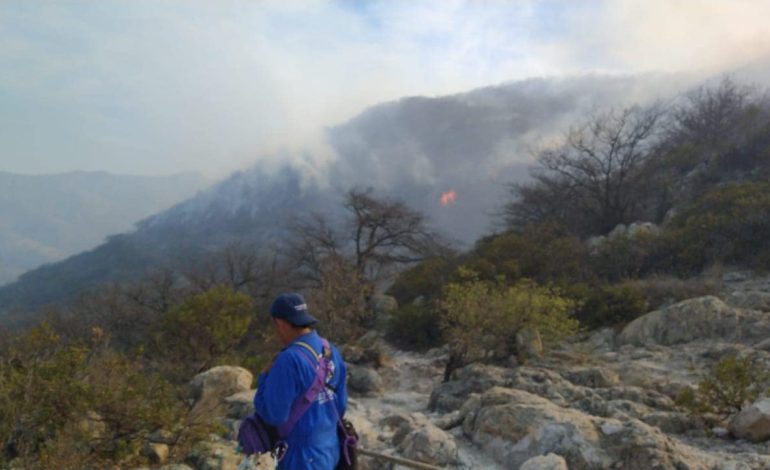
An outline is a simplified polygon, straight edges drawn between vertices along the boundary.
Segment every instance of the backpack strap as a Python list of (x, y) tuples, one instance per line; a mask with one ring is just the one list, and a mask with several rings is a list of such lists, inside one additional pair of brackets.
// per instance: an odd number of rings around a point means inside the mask
[(318, 353), (307, 343), (302, 341), (299, 341), (294, 343), (295, 345), (300, 346), (304, 348), (311, 354), (312, 354), (313, 358), (318, 362), (320, 361), (320, 357)]
[(278, 427), (278, 433), (281, 438), (285, 439), (299, 420), (312, 405), (316, 400), (319, 394), (324, 391), (326, 383), (326, 379), (329, 373), (331, 365), (331, 351), (328, 342), (322, 338), (323, 349), (323, 353), (320, 357), (311, 346), (303, 342), (294, 342), (305, 350), (309, 352), (314, 356), (315, 360), (311, 359), (307, 354), (304, 355), (315, 370), (315, 376), (312, 383), (307, 390), (292, 403), (288, 420)]
[[(321, 337), (322, 345), (322, 355), (320, 355), (309, 344), (299, 341), (293, 344), (303, 347), (310, 355), (306, 354), (305, 357), (310, 361), (312, 366), (316, 368), (316, 376), (313, 384), (305, 395), (310, 394), (312, 389), (319, 383), (320, 389), (312, 397), (310, 404), (315, 401), (318, 394), (323, 390), (324, 386), (335, 391), (332, 387), (326, 384), (326, 378), (330, 368), (332, 352), (327, 340)], [(348, 423), (351, 429), (348, 428), (339, 413), (335, 400), (332, 399), (332, 406), (335, 413), (338, 425), (338, 434), (342, 434), (341, 450), (342, 450), (341, 458), (345, 460), (350, 468), (355, 458), (354, 453), (358, 443), (358, 436), (352, 428), (352, 424)], [(298, 411), (300, 416), (307, 410)], [(294, 414), (294, 406), (291, 413)], [(311, 355), (315, 360), (310, 358)]]

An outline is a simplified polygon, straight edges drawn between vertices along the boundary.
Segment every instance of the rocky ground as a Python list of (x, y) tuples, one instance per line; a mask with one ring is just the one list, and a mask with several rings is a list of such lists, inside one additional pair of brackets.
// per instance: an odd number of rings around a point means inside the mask
[[(455, 372), (450, 382), (440, 383), (447, 354), (442, 349), (423, 354), (395, 351), (374, 333), (344, 351), (350, 365), (349, 383), (352, 394), (348, 413), (361, 434), (361, 446), (374, 451), (414, 459), (447, 468), (549, 470), (627, 469), (732, 470), (770, 469), (770, 402), (763, 401), (724, 422), (703, 422), (678, 409), (673, 400), (684, 389), (694, 386), (714, 363), (729, 355), (749, 357), (770, 369), (770, 282), (734, 273), (725, 277), (725, 290), (720, 295), (689, 299), (643, 316), (619, 331), (603, 330), (587, 334), (541, 358), (513, 368), (473, 364)], [(215, 413), (231, 430), (251, 409), (248, 371), (236, 368), (216, 368), (195, 379), (200, 409), (217, 409)], [(200, 470), (235, 469), (240, 462), (231, 434), (202, 443), (181, 465), (166, 465), (165, 469), (183, 470), (186, 465)], [(360, 468), (375, 470), (399, 468), (364, 456)]]

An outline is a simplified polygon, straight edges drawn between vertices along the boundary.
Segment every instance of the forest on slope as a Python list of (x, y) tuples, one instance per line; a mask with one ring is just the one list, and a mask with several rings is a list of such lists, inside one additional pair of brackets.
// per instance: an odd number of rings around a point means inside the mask
[[(138, 449), (150, 434), (163, 430), (176, 433), (174, 451), (183, 456), (186, 447), (210, 430), (205, 423), (191, 423), (184, 389), (188, 380), (196, 373), (218, 364), (240, 364), (257, 372), (275, 349), (266, 311), (270, 299), (280, 291), (300, 289), (307, 295), (312, 313), (321, 319), (320, 332), (339, 344), (350, 342), (370, 329), (382, 329), (399, 346), (418, 349), (447, 344), (450, 354), (445, 374), (473, 361), (500, 362), (518, 353), (517, 335), (536, 330), (546, 348), (581, 330), (620, 325), (664, 304), (714, 291), (720, 266), (764, 271), (770, 267), (770, 203), (767, 180), (770, 169), (770, 103), (761, 90), (726, 80), (688, 92), (670, 104), (611, 109), (575, 123), (562, 141), (541, 150), (530, 181), (512, 185), (509, 200), (498, 203), (507, 228), (483, 238), (470, 250), (458, 251), (428, 224), (427, 217), (404, 202), (360, 187), (347, 191), (338, 207), (325, 206), (311, 216), (294, 219), (270, 253), (252, 245), (233, 243), (191, 260), (181, 269), (160, 268), (134, 280), (97, 287), (66, 304), (45, 308), (43, 321), (24, 331), (5, 331), (0, 349), (0, 416), (0, 440), (6, 444), (2, 459), (35, 468), (65, 457), (81, 468), (144, 463)], [(77, 425), (79, 417), (90, 414), (106, 417), (99, 439)], [(381, 314), (391, 295), (399, 305), (387, 315)]]

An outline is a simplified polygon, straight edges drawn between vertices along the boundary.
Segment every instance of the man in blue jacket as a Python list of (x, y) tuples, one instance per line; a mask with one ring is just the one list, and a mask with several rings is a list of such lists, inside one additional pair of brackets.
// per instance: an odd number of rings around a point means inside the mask
[[(295, 400), (309, 388), (315, 377), (315, 365), (323, 352), (321, 337), (311, 327), (318, 322), (308, 311), (305, 301), (298, 293), (280, 294), (271, 305), (270, 312), (275, 329), (284, 347), (271, 364), (259, 375), (257, 392), (254, 401), (256, 411), (265, 422), (277, 427), (289, 420), (291, 407)], [(335, 346), (331, 346), (332, 360), (332, 371), (327, 377), (327, 387), (294, 426), (286, 439), (288, 446), (285, 456), (278, 462), (277, 470), (334, 470), (340, 457), (340, 447), (337, 435), (337, 418), (345, 413), (347, 401), (345, 364)]]

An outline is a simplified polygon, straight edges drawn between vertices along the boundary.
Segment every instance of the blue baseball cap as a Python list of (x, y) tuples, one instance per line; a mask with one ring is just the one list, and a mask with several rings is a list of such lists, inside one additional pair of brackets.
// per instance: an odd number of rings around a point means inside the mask
[(317, 323), (317, 319), (310, 315), (305, 301), (301, 295), (296, 293), (283, 293), (276, 297), (270, 308), (270, 314), (273, 318), (277, 318), (283, 319), (296, 326), (308, 326)]

